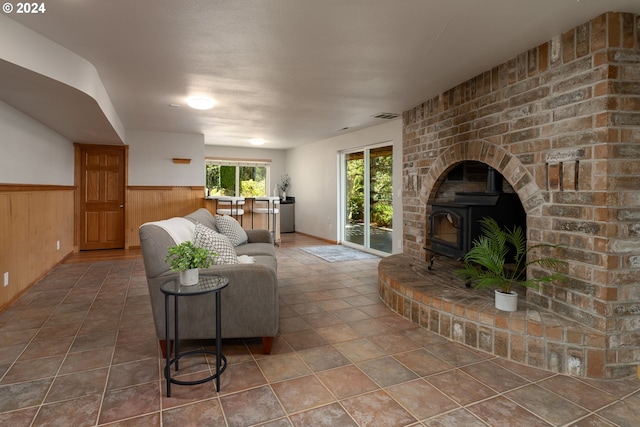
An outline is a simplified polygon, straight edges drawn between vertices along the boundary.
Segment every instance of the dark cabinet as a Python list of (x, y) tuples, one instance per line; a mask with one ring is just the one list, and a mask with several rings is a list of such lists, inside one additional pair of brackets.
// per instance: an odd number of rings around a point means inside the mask
[(287, 199), (280, 202), (280, 233), (290, 233), (295, 232), (295, 197), (287, 197)]

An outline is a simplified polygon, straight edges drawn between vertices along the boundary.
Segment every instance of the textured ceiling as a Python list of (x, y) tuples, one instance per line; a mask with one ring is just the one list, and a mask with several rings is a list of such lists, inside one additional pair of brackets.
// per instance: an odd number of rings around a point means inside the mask
[[(608, 10), (640, 13), (640, 0), (285, 0), (99, 1), (57, 0), (47, 2), (44, 15), (5, 15), (81, 56), (94, 65), (125, 129), (205, 134), (205, 144), (247, 146), (249, 138), (260, 137), (266, 140), (265, 148), (288, 148), (384, 122), (371, 116), (381, 113), (400, 113), (445, 90)], [(57, 108), (29, 107), (30, 90), (10, 91), (4, 78), (0, 83), (0, 98), (71, 138), (99, 142), (110, 137), (102, 128), (105, 118), (97, 119), (94, 129), (79, 130), (72, 120), (61, 119)], [(195, 111), (186, 106), (186, 97), (198, 94), (212, 96), (219, 104), (210, 111)], [(97, 107), (87, 100), (67, 103), (72, 115), (74, 110), (94, 111)], [(12, 82), (20, 82), (20, 75), (12, 68)], [(65, 90), (56, 88), (55, 95), (65, 97)], [(79, 95), (69, 88), (69, 99)], [(0, 67), (0, 78), (5, 74), (7, 67)], [(25, 80), (35, 78), (25, 70)]]

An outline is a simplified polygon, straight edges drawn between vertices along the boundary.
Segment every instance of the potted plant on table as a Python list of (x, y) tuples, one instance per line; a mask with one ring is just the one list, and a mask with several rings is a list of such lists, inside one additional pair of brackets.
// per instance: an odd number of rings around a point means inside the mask
[[(495, 302), (496, 308), (506, 311), (517, 311), (517, 293), (512, 289), (517, 285), (533, 288), (539, 288), (540, 284), (563, 279), (562, 275), (558, 273), (558, 268), (566, 263), (558, 258), (543, 256), (535, 257), (535, 252), (545, 248), (552, 249), (560, 246), (542, 243), (527, 247), (527, 243), (522, 227), (515, 226), (511, 229), (501, 227), (493, 218), (486, 217), (480, 220), (482, 235), (473, 242), (473, 247), (464, 257), (464, 268), (456, 271), (456, 274), (464, 277), (468, 283), (475, 284), (475, 288), (495, 288)], [(526, 269), (533, 264), (555, 271), (553, 273), (531, 278), (526, 278)]]
[(199, 269), (209, 267), (212, 263), (217, 254), (209, 249), (195, 246), (193, 242), (188, 240), (168, 249), (168, 254), (165, 258), (165, 262), (168, 262), (171, 270), (180, 273), (180, 281), (181, 285), (188, 286), (197, 284), (199, 276)]
[(290, 186), (290, 178), (288, 174), (285, 174), (281, 176), (281, 181), (278, 187), (281, 193), (281, 198), (286, 201), (286, 193), (287, 191)]

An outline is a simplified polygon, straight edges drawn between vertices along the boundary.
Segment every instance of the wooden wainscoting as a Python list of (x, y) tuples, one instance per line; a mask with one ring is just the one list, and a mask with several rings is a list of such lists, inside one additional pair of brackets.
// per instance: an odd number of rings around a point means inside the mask
[(127, 247), (139, 247), (140, 243), (138, 229), (143, 223), (167, 219), (173, 217), (186, 215), (204, 206), (204, 187), (169, 187), (147, 186), (128, 186), (127, 190), (126, 219), (126, 237)]
[[(0, 312), (19, 296), (40, 279), (74, 250), (74, 201), (75, 187), (71, 186), (0, 184)], [(4, 273), (8, 273), (8, 285), (4, 286)]]

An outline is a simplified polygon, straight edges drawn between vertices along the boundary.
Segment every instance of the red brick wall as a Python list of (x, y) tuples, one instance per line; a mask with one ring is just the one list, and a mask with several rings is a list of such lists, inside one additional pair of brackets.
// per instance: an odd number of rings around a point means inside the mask
[[(404, 253), (423, 260), (429, 206), (446, 174), (456, 164), (465, 160), (481, 161), (497, 169), (517, 192), (526, 210), (529, 243), (545, 242), (565, 245), (563, 256), (568, 262), (566, 281), (528, 292), (527, 298), (539, 306), (550, 309), (606, 334), (608, 340), (603, 362), (603, 377), (633, 374), (640, 358), (640, 16), (612, 12), (600, 16), (481, 74), (404, 113), (403, 159)], [(541, 274), (533, 270), (528, 274)]]

